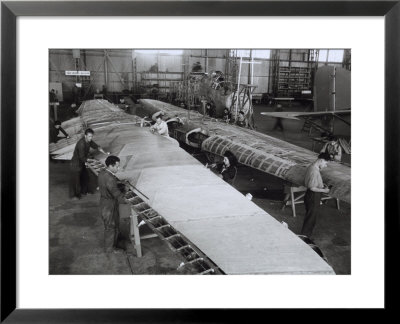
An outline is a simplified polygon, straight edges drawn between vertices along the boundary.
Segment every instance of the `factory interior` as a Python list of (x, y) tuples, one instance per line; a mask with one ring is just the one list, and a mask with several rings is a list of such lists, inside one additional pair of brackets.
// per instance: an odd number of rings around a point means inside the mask
[[(351, 275), (351, 49), (49, 49), (49, 275), (68, 275), (121, 274), (128, 275), (319, 274)], [(79, 141), (87, 141), (88, 133), (100, 148), (92, 145), (79, 172), (80, 193), (71, 196), (73, 160), (82, 158), (77, 151)], [(112, 244), (107, 243), (103, 206), (105, 192), (114, 196), (106, 198), (113, 203)], [(118, 185), (118, 196), (99, 179), (110, 172)], [(316, 218), (312, 231), (305, 233), (306, 214)], [(112, 171), (107, 161), (112, 156), (118, 157), (118, 171)], [(324, 185), (310, 185), (310, 171), (315, 179), (320, 178)], [(317, 199), (306, 205), (304, 199)], [(230, 177), (227, 170), (234, 170)]]

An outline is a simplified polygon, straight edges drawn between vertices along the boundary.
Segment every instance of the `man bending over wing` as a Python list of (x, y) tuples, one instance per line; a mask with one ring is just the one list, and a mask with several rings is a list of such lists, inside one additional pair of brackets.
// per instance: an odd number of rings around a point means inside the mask
[(309, 166), (306, 171), (305, 178), (305, 185), (307, 189), (304, 199), (305, 206), (306, 212), (301, 232), (301, 234), (306, 236), (310, 238), (316, 223), (317, 213), (320, 205), (321, 197), (322, 193), (329, 193), (330, 189), (325, 185), (323, 183), (321, 175), (319, 171), (327, 166), (327, 162), (331, 160), (331, 156), (326, 153), (322, 153), (318, 155), (318, 159)]
[(161, 115), (158, 115), (156, 118), (156, 122), (152, 127), (151, 125), (150, 129), (153, 133), (156, 132), (160, 135), (167, 137), (169, 137), (168, 126), (166, 122), (162, 120)]

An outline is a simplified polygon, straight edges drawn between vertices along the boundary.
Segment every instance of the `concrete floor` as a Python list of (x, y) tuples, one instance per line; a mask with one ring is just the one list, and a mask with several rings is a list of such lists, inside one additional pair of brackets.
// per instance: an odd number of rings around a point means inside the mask
[[(68, 196), (69, 166), (68, 162), (50, 162), (50, 190), (49, 195), (50, 199), (49, 210), (49, 274), (196, 274), (197, 270), (186, 266), (177, 270), (180, 263), (184, 261), (180, 256), (172, 252), (166, 244), (156, 237), (141, 241), (143, 257), (138, 258), (130, 245), (129, 249), (133, 253), (105, 253), (103, 249), (103, 225), (98, 211), (99, 193), (83, 196), (81, 200), (71, 201)], [(122, 211), (121, 229), (125, 238), (129, 237), (129, 219), (126, 212)], [(149, 234), (149, 230), (141, 226), (141, 235)]]
[[(138, 258), (135, 253), (105, 254), (102, 248), (103, 226), (97, 210), (99, 197), (98, 192), (84, 197), (78, 201), (70, 201), (68, 197), (68, 163), (51, 161), (49, 169), (50, 180), (49, 205), (49, 274), (196, 274), (198, 270), (188, 265), (177, 269), (183, 260), (181, 256), (171, 251), (166, 243), (157, 238), (142, 240), (142, 258)], [(321, 206), (320, 215), (314, 233), (314, 241), (321, 250), (334, 270), (338, 274), (351, 274), (351, 205), (341, 202), (340, 210), (337, 210), (334, 200), (330, 200)], [(283, 184), (281, 180), (250, 168), (241, 166), (238, 171), (234, 186), (238, 190), (244, 194), (249, 193), (253, 194), (253, 202), (279, 221), (287, 223), (290, 230), (299, 234), (303, 221), (303, 217), (305, 212), (303, 203), (296, 205), (297, 217), (293, 217), (289, 206), (282, 210)], [(273, 107), (259, 105), (254, 107), (257, 131), (280, 138), (305, 148), (311, 149), (312, 143), (307, 134), (300, 132), (303, 123), (296, 121), (283, 120), (285, 132), (271, 131), (276, 120), (258, 114), (262, 111), (272, 111)], [(205, 161), (205, 155), (187, 148), (186, 149), (201, 161)], [(121, 228), (127, 238), (128, 226), (128, 219), (124, 218)], [(350, 164), (350, 156), (344, 155), (343, 160)], [(301, 110), (305, 107), (293, 107), (293, 110)], [(61, 112), (61, 116), (66, 117), (70, 114)]]

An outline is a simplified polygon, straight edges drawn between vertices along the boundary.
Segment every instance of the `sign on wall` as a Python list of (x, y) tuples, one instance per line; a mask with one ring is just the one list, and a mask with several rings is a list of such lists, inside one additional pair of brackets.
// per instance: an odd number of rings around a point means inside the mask
[(65, 75), (68, 76), (90, 76), (90, 71), (65, 71)]

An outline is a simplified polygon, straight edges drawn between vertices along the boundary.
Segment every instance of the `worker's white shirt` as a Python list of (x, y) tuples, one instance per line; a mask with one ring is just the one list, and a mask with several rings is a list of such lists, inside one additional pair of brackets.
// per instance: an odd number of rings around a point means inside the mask
[(168, 126), (166, 122), (162, 120), (160, 124), (157, 124), (157, 123), (152, 126), (152, 128), (156, 130), (158, 133), (159, 134), (166, 137), (169, 137), (168, 128)]
[(313, 162), (306, 170), (305, 179), (305, 185), (308, 189), (312, 188), (316, 188), (323, 189), (324, 187), (319, 167), (315, 166)]

